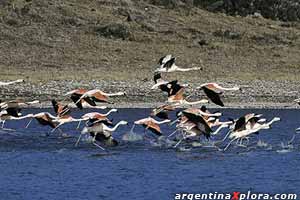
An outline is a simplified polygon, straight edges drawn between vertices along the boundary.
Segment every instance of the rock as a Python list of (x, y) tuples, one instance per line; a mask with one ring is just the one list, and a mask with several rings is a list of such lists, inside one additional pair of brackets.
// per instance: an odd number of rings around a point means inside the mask
[(120, 38), (124, 40), (129, 38), (131, 34), (130, 33), (129, 29), (126, 25), (117, 23), (112, 24), (106, 25), (104, 26), (96, 27), (95, 30), (96, 33), (101, 36), (109, 38)]
[(241, 39), (242, 37), (242, 36), (239, 32), (235, 32), (230, 30), (218, 30), (213, 33), (213, 34), (218, 37), (223, 37), (229, 39), (235, 40), (237, 39)]
[(238, 14), (242, 16), (252, 15), (253, 16), (257, 15), (259, 17), (257, 13), (261, 14), (264, 18), (279, 19), (285, 21), (299, 21), (300, 19), (300, 5), (299, 0), (243, 0), (224, 0), (224, 8), (228, 14)]

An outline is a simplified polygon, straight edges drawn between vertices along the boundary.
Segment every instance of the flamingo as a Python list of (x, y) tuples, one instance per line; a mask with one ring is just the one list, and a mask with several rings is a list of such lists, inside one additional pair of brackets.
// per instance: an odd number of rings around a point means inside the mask
[(134, 124), (137, 125), (141, 125), (146, 129), (148, 129), (156, 135), (158, 136), (162, 136), (162, 133), (159, 125), (162, 124), (167, 123), (172, 121), (168, 119), (162, 121), (158, 121), (150, 117), (147, 118), (145, 118), (135, 121)]
[(296, 99), (293, 101), (299, 105), (300, 105), (300, 97), (299, 99)]
[(59, 117), (53, 120), (53, 121), (58, 123), (58, 125), (50, 132), (54, 132), (56, 129), (65, 124), (67, 123), (76, 122), (85, 121), (89, 120), (85, 118), (84, 119), (82, 118), (78, 119), (74, 118), (73, 117), (69, 115), (66, 115), (62, 117)]
[(192, 105), (203, 104), (208, 103), (208, 100), (204, 99), (192, 102), (187, 101), (184, 97), (183, 95), (184, 93), (184, 88), (182, 88), (175, 93), (172, 92), (168, 98), (167, 102), (170, 103), (171, 103), (171, 105), (175, 107), (179, 106), (188, 105)]
[(31, 115), (22, 116), (21, 109), (19, 106), (21, 104), (17, 104), (10, 102), (3, 102), (5, 103), (0, 106), (0, 121), (2, 124), (2, 128), (4, 128), (4, 123), (5, 125), (6, 120), (19, 120), (23, 119), (31, 117), (29, 116)]
[(103, 123), (95, 124), (89, 127), (85, 127), (79, 136), (79, 137), (75, 145), (76, 146), (78, 146), (80, 140), (83, 134), (89, 133), (93, 138), (92, 143), (103, 150), (106, 150), (95, 142), (97, 141), (102, 142), (103, 142), (107, 145), (111, 146), (115, 146), (119, 144), (118, 143), (112, 136), (112, 133), (121, 125), (127, 125), (128, 123), (128, 122), (123, 120), (119, 122), (114, 126), (115, 127), (110, 128), (104, 124)]
[(65, 96), (69, 96), (70, 94), (70, 97), (73, 102), (79, 109), (88, 108), (104, 109), (108, 108), (105, 106), (100, 106), (96, 105), (95, 101), (87, 97), (88, 98), (84, 98), (80, 99), (82, 95), (89, 91), (85, 89), (75, 89), (77, 90), (73, 90), (66, 93)]
[[(249, 123), (248, 127), (247, 125), (243, 128), (237, 129), (234, 131), (230, 132), (229, 138), (232, 139), (224, 149), (225, 152), (231, 144), (233, 142), (237, 140), (240, 140), (240, 144), (241, 144), (243, 139), (248, 139), (248, 137), (252, 134), (257, 133), (261, 130), (265, 129), (269, 129), (273, 123), (282, 120), (278, 117), (274, 117), (272, 120), (266, 123), (262, 123), (262, 124), (257, 121), (256, 123), (252, 122), (247, 122)], [(226, 135), (225, 137), (227, 137)]]
[[(96, 112), (87, 113), (80, 117), (83, 119), (86, 119), (93, 124), (98, 123), (103, 123), (107, 125), (112, 125), (112, 123), (107, 117), (110, 113), (114, 112), (118, 112), (118, 110), (116, 109), (112, 109), (107, 112), (108, 113), (103, 114)], [(80, 124), (80, 123), (79, 121), (77, 128), (79, 128)]]
[(25, 82), (24, 81), (23, 79), (19, 79), (17, 80), (8, 82), (4, 82), (0, 81), (0, 86), (5, 86), (17, 83)]
[(60, 103), (59, 103), (55, 100), (50, 101), (52, 102), (52, 107), (53, 105), (54, 110), (58, 117), (64, 117), (62, 116), (68, 115), (72, 112), (71, 111), (68, 105), (64, 105)]
[(153, 80), (155, 84), (150, 88), (153, 90), (159, 88), (163, 87), (161, 86), (164, 85), (165, 85), (169, 82), (164, 80), (163, 80), (160, 73), (159, 72), (155, 72), (153, 79)]
[(263, 121), (259, 118), (263, 115), (262, 114), (248, 113), (241, 117), (237, 120), (235, 121), (231, 119), (232, 123), (233, 121), (232, 131), (238, 131), (246, 129), (248, 127), (246, 127), (247, 125), (251, 127), (250, 128), (254, 126), (257, 122), (261, 122)]
[(94, 90), (90, 90), (82, 94), (82, 95), (77, 101), (75, 104), (76, 104), (82, 100), (83, 99), (88, 99), (92, 101), (90, 102), (94, 102), (94, 105), (96, 104), (95, 102), (108, 102), (108, 97), (116, 96), (120, 96), (125, 95), (127, 94), (123, 92), (111, 93), (106, 93), (102, 91), (97, 89), (92, 89)]
[(39, 123), (40, 124), (44, 126), (50, 126), (51, 128), (55, 128), (57, 126), (58, 122), (54, 121), (58, 119), (58, 117), (54, 116), (51, 114), (47, 112), (42, 112), (40, 113), (34, 114), (32, 117), (32, 118), (26, 126), (25, 128), (28, 128), (32, 121), (32, 119), (36, 119)]
[(183, 137), (175, 144), (174, 148), (175, 148), (185, 139), (198, 136), (203, 135), (208, 139), (210, 138), (211, 134), (213, 131), (204, 118), (200, 115), (196, 113), (195, 114), (195, 110), (185, 110), (181, 112), (178, 113), (178, 115), (180, 122), (177, 124), (176, 129), (173, 133), (168, 136), (169, 137), (174, 134), (180, 129)]
[(18, 113), (18, 116), (15, 116), (11, 115), (10, 112), (9, 110), (9, 112), (1, 111), (0, 116), (0, 121), (2, 124), (1, 128), (4, 129), (4, 127), (6, 120), (20, 120), (33, 117), (33, 114), (28, 114), (24, 116), (19, 116), (20, 115), (22, 114)]
[(215, 83), (207, 83), (203, 84), (199, 87), (196, 88), (199, 89), (203, 90), (206, 95), (211, 101), (217, 105), (224, 107), (224, 104), (221, 99), (220, 95), (225, 91), (233, 91), (242, 90), (238, 87), (226, 88), (220, 86), (219, 84)]
[(161, 119), (169, 119), (168, 112), (170, 111), (174, 111), (175, 109), (176, 108), (172, 106), (167, 104), (165, 104), (163, 105), (153, 109), (150, 115), (151, 116), (155, 116)]
[(182, 68), (178, 67), (175, 63), (176, 58), (171, 55), (167, 55), (159, 59), (159, 64), (160, 64), (159, 68), (156, 69), (155, 72), (176, 72), (174, 71), (184, 72), (196, 70), (202, 70), (202, 68), (201, 67), (187, 68)]
[(5, 102), (1, 102), (0, 105), (0, 109), (15, 108), (19, 108), (25, 106), (27, 106), (40, 103), (40, 101), (36, 100), (28, 102), (23, 101), (23, 100), (18, 99), (16, 100)]

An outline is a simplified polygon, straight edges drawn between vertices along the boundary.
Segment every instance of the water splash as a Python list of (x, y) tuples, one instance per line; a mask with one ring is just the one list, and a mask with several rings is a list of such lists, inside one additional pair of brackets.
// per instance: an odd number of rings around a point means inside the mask
[(258, 140), (257, 145), (259, 147), (268, 147), (269, 145), (269, 144), (261, 140)]
[(123, 141), (131, 142), (143, 140), (143, 136), (134, 132), (133, 129), (134, 131), (135, 124), (133, 124), (133, 125), (129, 132), (123, 135), (122, 138)]

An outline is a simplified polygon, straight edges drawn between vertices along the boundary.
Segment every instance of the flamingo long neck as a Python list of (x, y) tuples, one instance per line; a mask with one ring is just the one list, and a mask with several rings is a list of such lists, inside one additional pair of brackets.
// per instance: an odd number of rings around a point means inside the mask
[(108, 97), (113, 96), (121, 96), (125, 94), (123, 92), (111, 93), (107, 93), (103, 92), (101, 93), (105, 96), (110, 96)]
[(241, 89), (238, 87), (226, 88), (219, 86), (218, 85), (218, 89), (225, 91), (236, 91)]
[(200, 110), (199, 109), (199, 113), (204, 116), (213, 117), (217, 117), (221, 116), (221, 113), (207, 113)]
[(102, 115), (105, 116), (105, 117), (109, 115), (111, 113), (116, 111), (112, 109), (110, 110), (106, 113)]
[(35, 101), (26, 102), (26, 104), (31, 105), (32, 104), (36, 104), (40, 103), (39, 100), (33, 100)]
[(212, 134), (213, 135), (215, 135), (219, 133), (220, 131), (221, 130), (226, 127), (228, 126), (226, 126), (222, 125), (218, 127)]
[(171, 121), (167, 119), (162, 121), (158, 121), (154, 119), (153, 118), (153, 122), (158, 124), (162, 124), (170, 122)]
[(27, 118), (33, 117), (33, 114), (29, 114), (24, 116), (18, 117), (13, 117), (10, 119), (19, 120)]
[(14, 80), (16, 81), (4, 82), (0, 82), (0, 85), (3, 85), (4, 86), (16, 83), (22, 82), (24, 80)]
[(112, 132), (113, 132), (123, 123), (121, 121), (117, 123), (113, 128), (105, 127), (106, 130)]
[(268, 126), (269, 126), (275, 122), (280, 120), (280, 119), (276, 117), (274, 118), (269, 122), (265, 124)]
[(202, 100), (191, 102), (184, 100), (183, 104), (189, 105), (193, 105), (207, 103), (207, 100)]
[(178, 71), (185, 72), (190, 71), (199, 70), (202, 69), (198, 67), (188, 68), (183, 68), (177, 67), (176, 70)]

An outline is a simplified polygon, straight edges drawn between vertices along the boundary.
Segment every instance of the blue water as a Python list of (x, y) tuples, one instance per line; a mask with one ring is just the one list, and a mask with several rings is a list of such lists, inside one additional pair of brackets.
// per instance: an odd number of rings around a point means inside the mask
[[(263, 113), (267, 119), (277, 116), (281, 117), (282, 121), (274, 124), (272, 129), (264, 131), (259, 136), (253, 136), (249, 149), (234, 146), (224, 153), (212, 148), (194, 147), (185, 151), (163, 146), (154, 146), (147, 142), (126, 142), (122, 141), (120, 146), (108, 149), (107, 153), (89, 143), (82, 141), (78, 147), (74, 147), (79, 131), (74, 130), (77, 124), (73, 123), (63, 126), (63, 131), (75, 137), (61, 138), (56, 134), (46, 137), (45, 133), (49, 132), (49, 128), (40, 126), (34, 121), (28, 129), (24, 129), (28, 120), (7, 122), (6, 128), (13, 128), (17, 131), (0, 134), (0, 199), (12, 200), (53, 199), (70, 199), (74, 200), (89, 199), (123, 199), (127, 200), (144, 199), (174, 199), (174, 193), (187, 192), (191, 193), (247, 191), (270, 193), (299, 193), (300, 183), (300, 153), (299, 149), (300, 134), (292, 147), (284, 149), (281, 143), (286, 144), (294, 131), (300, 125), (299, 110), (251, 110), (252, 112)], [(121, 127), (115, 134), (116, 138), (120, 139), (124, 133), (128, 133), (134, 120), (146, 117), (150, 109), (120, 109), (118, 113), (111, 114), (111, 118), (116, 122), (123, 119), (129, 121), (130, 125)], [(250, 110), (228, 109), (221, 110), (224, 114), (223, 119), (225, 120), (229, 117), (235, 118), (250, 111)], [(174, 130), (167, 125), (163, 125), (162, 130), (167, 135)], [(266, 146), (256, 146), (258, 139), (265, 142)], [(77, 111), (73, 111), (74, 117), (79, 117), (84, 113)], [(143, 133), (142, 127), (137, 127), (133, 130), (137, 133)], [(41, 111), (36, 109), (30, 109), (26, 113), (36, 113)]]

